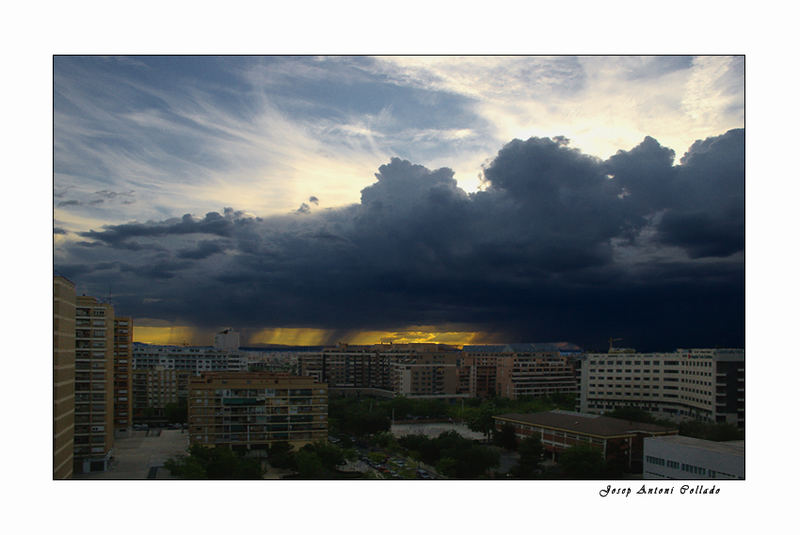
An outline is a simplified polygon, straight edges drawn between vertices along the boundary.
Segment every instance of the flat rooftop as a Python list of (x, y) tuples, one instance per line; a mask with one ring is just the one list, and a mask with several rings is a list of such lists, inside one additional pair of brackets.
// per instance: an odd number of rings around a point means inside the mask
[(732, 455), (744, 457), (744, 440), (726, 441), (719, 442), (678, 435), (671, 435), (669, 436), (664, 436), (647, 438), (646, 440), (654, 440), (682, 446)]
[(511, 413), (495, 416), (495, 419), (503, 421), (511, 421), (577, 433), (605, 437), (633, 434), (637, 432), (654, 433), (668, 433), (677, 431), (677, 427), (669, 427), (653, 424), (636, 422), (592, 414), (554, 410), (546, 412), (521, 414), (517, 413)]

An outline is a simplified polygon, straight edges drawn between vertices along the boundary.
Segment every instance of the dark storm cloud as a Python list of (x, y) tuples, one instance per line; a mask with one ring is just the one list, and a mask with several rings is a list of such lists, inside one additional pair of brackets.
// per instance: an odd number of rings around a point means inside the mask
[(209, 234), (224, 237), (228, 237), (232, 235), (237, 224), (244, 224), (249, 220), (240, 217), (242, 212), (236, 212), (226, 207), (224, 216), (216, 212), (208, 212), (203, 219), (195, 219), (190, 214), (186, 214), (180, 219), (174, 218), (162, 222), (134, 223), (112, 226), (107, 226), (103, 232), (91, 231), (80, 233), (81, 236), (104, 242), (109, 245), (116, 246), (124, 245), (127, 240), (138, 237), (144, 237), (148, 238), (175, 235)]
[[(672, 349), (678, 345), (743, 345), (744, 305), (743, 231), (743, 130), (699, 141), (674, 165), (675, 153), (648, 136), (637, 146), (603, 161), (574, 150), (564, 138), (534, 138), (509, 142), (484, 169), (485, 190), (469, 195), (458, 187), (450, 168), (432, 170), (396, 158), (379, 168), (375, 183), (363, 189), (360, 204), (313, 213), (305, 202), (297, 214), (259, 219), (229, 209), (197, 219), (189, 216), (164, 221), (111, 226), (81, 234), (93, 240), (92, 252), (118, 261), (113, 270), (100, 271), (87, 265), (85, 279), (101, 291), (113, 279), (120, 308), (129, 314), (189, 322), (199, 326), (302, 326), (333, 329), (393, 329), (408, 325), (465, 324), (508, 340), (568, 339), (600, 348), (609, 335), (618, 336), (641, 349)], [(61, 270), (80, 279), (80, 249), (73, 245)], [(119, 259), (133, 246), (160, 248)], [(161, 301), (143, 308), (143, 299)]]
[(661, 239), (666, 243), (684, 247), (692, 257), (715, 256), (726, 256), (744, 249), (744, 130), (732, 130), (723, 135), (696, 141), (681, 160), (676, 186), (686, 195), (681, 203), (677, 203), (665, 215), (660, 227)]
[(197, 248), (184, 249), (177, 252), (177, 257), (184, 259), (203, 259), (213, 255), (224, 251), (225, 247), (224, 242), (204, 240), (199, 242)]

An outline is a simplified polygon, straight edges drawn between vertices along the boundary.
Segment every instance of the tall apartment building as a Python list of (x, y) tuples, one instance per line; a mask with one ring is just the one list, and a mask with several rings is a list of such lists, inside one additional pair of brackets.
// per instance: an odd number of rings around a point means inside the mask
[(552, 344), (506, 344), (504, 345), (490, 345), (464, 346), (463, 351), (466, 356), (463, 362), (463, 383), (468, 385), (470, 395), (476, 397), (500, 396), (515, 399), (522, 397), (541, 397), (559, 393), (578, 394), (577, 382), (572, 361), (555, 349), (541, 349), (540, 346), (547, 346)]
[(114, 322), (114, 427), (116, 433), (126, 433), (130, 431), (133, 421), (132, 367), (133, 363), (132, 353), (133, 339), (133, 321), (131, 317), (115, 317)]
[(114, 310), (110, 304), (101, 302), (93, 297), (80, 296), (76, 297), (75, 321), (75, 419), (74, 460), (76, 472), (102, 471), (108, 469), (113, 448), (114, 408), (114, 386), (113, 382), (114, 366), (113, 348), (114, 344)]
[(214, 348), (227, 351), (238, 351), (240, 347), (240, 334), (232, 329), (228, 328), (216, 334), (214, 338)]
[(707, 422), (735, 424), (744, 427), (744, 349), (683, 349), (670, 353), (616, 353), (586, 354), (581, 369), (580, 412), (601, 413), (620, 407), (638, 407), (659, 417), (673, 420), (696, 419)]
[(458, 367), (460, 356), (457, 352), (448, 351), (442, 352), (423, 352), (411, 355), (407, 354), (395, 357), (392, 363), (392, 390), (395, 394), (410, 397), (437, 397), (446, 396), (451, 397), (458, 393), (459, 378)]
[(236, 449), (263, 449), (276, 442), (288, 442), (298, 448), (309, 443), (327, 438), (327, 418), (328, 396), (327, 386), (312, 378), (267, 372), (226, 373), (218, 372), (191, 378), (189, 384), (189, 423), (190, 443), (208, 446), (226, 445)]
[(74, 428), (75, 416), (75, 306), (76, 300), (75, 285), (65, 277), (55, 276), (53, 295), (53, 479), (71, 478), (73, 471)]
[(301, 375), (313, 377), (335, 389), (368, 389), (412, 397), (453, 397), (463, 393), (459, 390), (460, 378), (459, 371), (461, 352), (450, 346), (425, 343), (383, 344), (356, 346), (340, 344), (336, 347), (326, 348), (319, 352), (298, 354), (298, 365)]
[(132, 399), (133, 420), (139, 423), (168, 423), (166, 409), (168, 405), (175, 404), (188, 403), (188, 383), (193, 374), (189, 371), (177, 369), (169, 369), (159, 366), (154, 368), (138, 369), (133, 370)]
[(303, 353), (298, 356), (300, 373), (327, 383), (332, 388), (372, 388), (410, 397), (477, 397), (502, 396), (516, 398), (523, 396), (543, 396), (559, 393), (575, 394), (578, 390), (574, 367), (570, 357), (561, 354), (556, 344), (521, 344), (466, 346), (461, 350), (442, 344), (382, 344), (367, 346), (348, 346), (344, 344), (313, 353)]
[(166, 408), (168, 404), (187, 402), (188, 382), (190, 377), (209, 372), (238, 372), (247, 371), (248, 361), (243, 352), (223, 350), (211, 347), (149, 345), (151, 344), (133, 343), (132, 360), (132, 418), (135, 423), (161, 424), (167, 423)]
[(167, 369), (184, 370), (196, 375), (207, 372), (224, 371), (246, 371), (248, 363), (246, 357), (240, 352), (234, 352), (217, 349), (212, 347), (155, 345), (134, 342), (133, 347), (133, 368), (137, 370), (161, 367)]
[(496, 396), (498, 391), (498, 370), (502, 361), (509, 358), (509, 354), (499, 354), (494, 346), (465, 346), (463, 350), (464, 354), (459, 369), (459, 391), (468, 393), (473, 397), (486, 398)]
[(350, 346), (346, 344), (340, 344), (336, 347), (326, 348), (319, 352), (302, 353), (298, 355), (298, 365), (301, 376), (312, 377), (321, 382), (328, 384), (330, 388), (376, 389), (380, 390), (391, 391), (392, 387), (392, 363), (394, 354), (390, 355), (387, 346), (386, 351), (381, 350), (381, 346)]
[(240, 350), (247, 364), (248, 371), (268, 371), (281, 372), (298, 375), (298, 356), (303, 353), (296, 351), (263, 351), (244, 348)]

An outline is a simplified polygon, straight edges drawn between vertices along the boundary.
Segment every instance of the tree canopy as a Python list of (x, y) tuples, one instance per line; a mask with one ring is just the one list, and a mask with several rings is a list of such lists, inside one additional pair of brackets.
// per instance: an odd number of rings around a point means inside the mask
[(207, 447), (199, 445), (194, 445), (189, 448), (189, 455), (167, 460), (164, 465), (172, 474), (182, 479), (262, 479), (264, 471), (259, 460), (246, 458), (225, 446)]

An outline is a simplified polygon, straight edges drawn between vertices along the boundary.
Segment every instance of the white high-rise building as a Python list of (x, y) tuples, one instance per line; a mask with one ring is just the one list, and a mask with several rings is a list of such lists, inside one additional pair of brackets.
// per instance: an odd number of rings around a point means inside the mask
[(606, 353), (586, 354), (581, 366), (580, 411), (599, 414), (623, 407), (636, 407), (647, 411), (658, 417), (674, 420), (696, 419), (716, 423), (729, 423), (744, 428), (744, 349), (681, 349), (670, 353)]
[(240, 346), (240, 334), (232, 329), (228, 328), (216, 334), (214, 338), (214, 348), (227, 351), (238, 351)]

